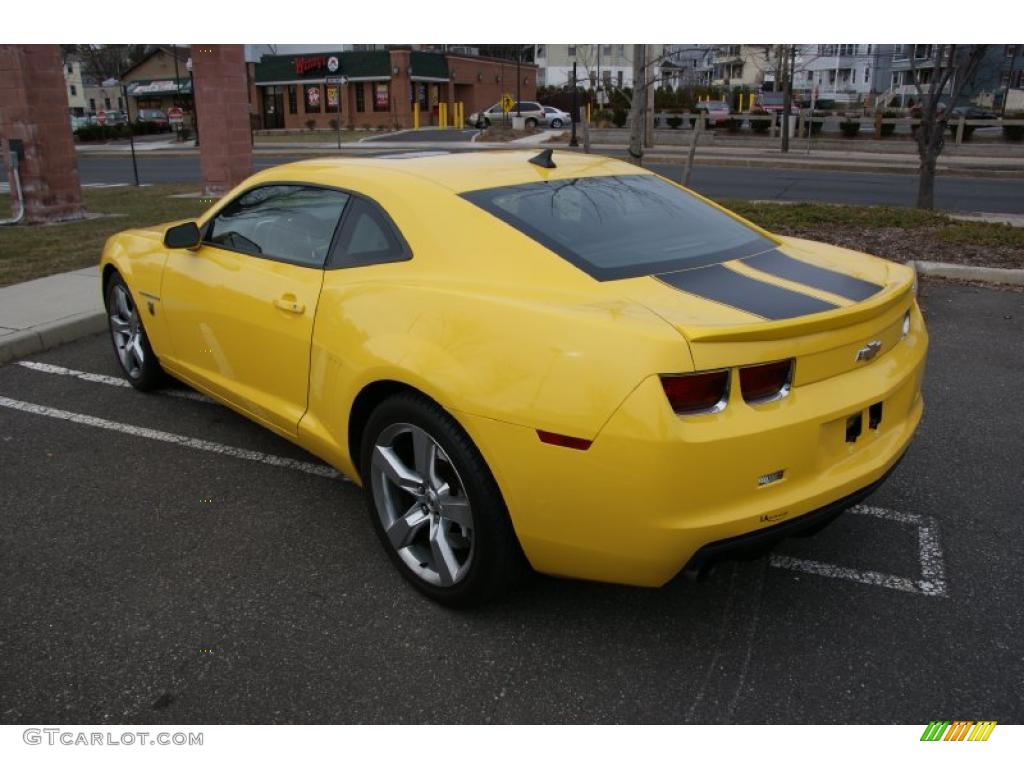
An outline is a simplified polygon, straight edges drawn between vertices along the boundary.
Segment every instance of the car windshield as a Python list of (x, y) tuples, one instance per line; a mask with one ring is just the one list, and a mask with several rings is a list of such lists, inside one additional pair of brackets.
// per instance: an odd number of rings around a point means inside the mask
[(720, 101), (710, 101), (705, 103), (707, 109), (712, 110), (727, 110), (729, 107), (727, 103)]
[(751, 228), (682, 189), (654, 175), (627, 175), (570, 179), (480, 190), (462, 194), (465, 198), (519, 230), (600, 281), (666, 273), (750, 256), (772, 248), (774, 244)]

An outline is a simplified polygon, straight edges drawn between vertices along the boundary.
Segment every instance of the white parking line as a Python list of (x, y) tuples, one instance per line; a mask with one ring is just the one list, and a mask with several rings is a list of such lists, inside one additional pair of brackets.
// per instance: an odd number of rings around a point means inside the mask
[(857, 505), (848, 511), (853, 514), (867, 516), (916, 527), (918, 531), (918, 554), (921, 570), (919, 579), (870, 571), (864, 571), (824, 562), (773, 554), (770, 558), (770, 566), (832, 578), (840, 578), (864, 584), (883, 587), (920, 595), (946, 597), (947, 593), (943, 557), (937, 531), (937, 522), (930, 517), (863, 505)]
[[(125, 388), (131, 388), (131, 384), (126, 379), (72, 369), (50, 364), (32, 361), (18, 361), (18, 365), (34, 371), (76, 378), (90, 382)], [(201, 393), (190, 390), (164, 389), (156, 391), (158, 394), (208, 403), (216, 402)]]
[(28, 413), (57, 419), (167, 443), (175, 444), (194, 449), (303, 472), (309, 474), (332, 479), (349, 480), (331, 467), (236, 447), (139, 426), (131, 425), (0, 396), (0, 406)]

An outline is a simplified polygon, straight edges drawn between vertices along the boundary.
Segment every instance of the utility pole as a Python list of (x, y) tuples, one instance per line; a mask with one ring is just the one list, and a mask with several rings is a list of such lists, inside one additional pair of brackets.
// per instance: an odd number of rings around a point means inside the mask
[(572, 81), (571, 85), (572, 89), (571, 106), (571, 138), (569, 144), (570, 147), (578, 147), (578, 141), (576, 133), (579, 113), (577, 78), (577, 65), (574, 60), (572, 71)]
[(789, 135), (790, 113), (792, 105), (792, 90), (791, 85), (793, 69), (795, 62), (795, 46), (790, 46), (788, 50), (781, 45), (779, 58), (782, 70), (781, 76), (783, 92), (782, 136), (781, 151), (786, 154), (789, 150)]

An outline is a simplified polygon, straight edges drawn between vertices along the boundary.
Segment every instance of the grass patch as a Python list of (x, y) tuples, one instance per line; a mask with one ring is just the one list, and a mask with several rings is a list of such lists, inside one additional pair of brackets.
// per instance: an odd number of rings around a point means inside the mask
[[(177, 219), (197, 217), (210, 205), (194, 198), (170, 198), (174, 194), (199, 191), (195, 185), (159, 185), (150, 187), (84, 188), (83, 193), (87, 211), (92, 214), (117, 214), (100, 218), (46, 225), (0, 227), (0, 286), (97, 264), (105, 241), (110, 235), (128, 228), (147, 226)], [(9, 205), (0, 208), (5, 219), (9, 214)]]
[(899, 261), (922, 260), (1007, 268), (1024, 268), (1024, 229), (1001, 223), (961, 221), (939, 212), (887, 206), (862, 206), (807, 203), (767, 203), (725, 199), (721, 204), (768, 230), (779, 234), (821, 241)]
[(809, 203), (769, 203), (727, 199), (718, 202), (733, 211), (772, 231), (779, 228), (798, 228), (831, 226), (858, 227), (874, 229), (897, 227), (906, 229), (929, 226), (940, 226), (952, 222), (950, 218), (943, 213), (904, 207), (886, 206), (863, 206)]
[[(274, 135), (254, 135), (255, 145), (268, 144), (304, 144), (337, 142), (338, 131), (313, 131), (309, 132)], [(341, 134), (341, 141), (344, 143), (357, 141), (370, 136), (381, 135), (382, 132), (348, 130), (342, 129)]]

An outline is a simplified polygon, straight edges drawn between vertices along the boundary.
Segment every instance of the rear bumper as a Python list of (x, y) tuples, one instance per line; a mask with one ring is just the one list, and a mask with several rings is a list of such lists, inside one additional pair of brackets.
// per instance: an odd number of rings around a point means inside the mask
[[(911, 442), (923, 411), (921, 390), (928, 338), (919, 322), (916, 331), (869, 365), (834, 377), (797, 386), (782, 400), (755, 408), (734, 397), (722, 413), (680, 419), (668, 407), (657, 375), (642, 382), (610, 417), (588, 450), (575, 450), (541, 443), (534, 429), (465, 414), (456, 414), (486, 458), (502, 491), (523, 550), (536, 571), (554, 575), (646, 586), (664, 585), (682, 570), (699, 571), (706, 561), (813, 527), (867, 495), (889, 474)], [(863, 433), (853, 442), (845, 439), (848, 418), (863, 414)], [(867, 425), (871, 407), (882, 403), (884, 417), (876, 429)], [(781, 472), (781, 479), (762, 484), (760, 479)]]
[(876, 491), (888, 478), (902, 459), (902, 455), (883, 476), (869, 485), (853, 493), (794, 519), (760, 530), (703, 545), (685, 565), (679, 575), (689, 580), (699, 580), (715, 564), (726, 560), (749, 559), (765, 554), (783, 540), (795, 536), (805, 536), (818, 532), (835, 520), (841, 513), (864, 500)]

